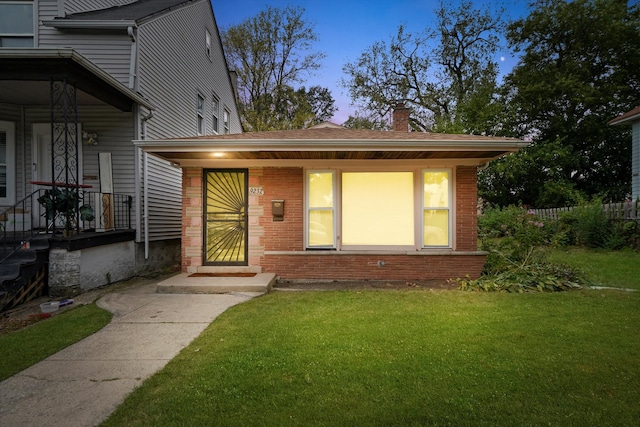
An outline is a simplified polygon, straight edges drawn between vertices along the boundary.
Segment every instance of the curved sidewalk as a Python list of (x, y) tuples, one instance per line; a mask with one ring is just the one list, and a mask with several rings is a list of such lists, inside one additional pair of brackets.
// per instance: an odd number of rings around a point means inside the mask
[(0, 426), (93, 426), (106, 419), (134, 388), (163, 367), (206, 328), (216, 317), (230, 307), (262, 294), (261, 293), (241, 292), (226, 294), (156, 294), (157, 281), (144, 281), (140, 283), (105, 295), (98, 300), (99, 306), (114, 313), (112, 321), (100, 331), (0, 383)]

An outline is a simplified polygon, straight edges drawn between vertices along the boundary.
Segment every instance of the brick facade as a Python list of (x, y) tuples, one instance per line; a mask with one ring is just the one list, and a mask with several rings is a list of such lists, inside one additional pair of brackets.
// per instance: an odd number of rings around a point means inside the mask
[[(265, 272), (272, 272), (285, 279), (358, 279), (381, 280), (423, 280), (470, 276), (478, 277), (485, 262), (485, 255), (477, 252), (477, 179), (475, 167), (458, 166), (455, 170), (456, 217), (455, 222), (455, 251), (425, 251), (413, 253), (377, 254), (358, 252), (304, 251), (304, 170), (300, 167), (249, 168), (249, 187), (263, 187), (264, 194), (249, 196), (249, 266), (258, 267)], [(195, 272), (202, 264), (202, 213), (202, 168), (184, 168), (183, 173), (183, 223), (182, 270), (186, 272)], [(271, 205), (272, 200), (284, 200), (284, 221), (273, 221)]]

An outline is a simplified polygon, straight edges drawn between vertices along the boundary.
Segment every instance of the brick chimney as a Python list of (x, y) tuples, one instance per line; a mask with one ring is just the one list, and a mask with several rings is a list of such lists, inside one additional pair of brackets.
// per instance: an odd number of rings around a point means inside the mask
[(408, 132), (409, 130), (409, 108), (405, 107), (404, 102), (399, 102), (396, 106), (393, 111), (393, 131)]

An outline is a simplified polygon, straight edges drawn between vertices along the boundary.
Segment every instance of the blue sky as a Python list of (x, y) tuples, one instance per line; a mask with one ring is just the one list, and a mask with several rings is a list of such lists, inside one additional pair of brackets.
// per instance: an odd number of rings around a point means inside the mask
[[(301, 6), (305, 8), (305, 18), (313, 24), (319, 39), (314, 48), (326, 54), (322, 68), (305, 82), (306, 87), (317, 85), (329, 88), (339, 110), (334, 117), (333, 121), (340, 124), (355, 113), (355, 108), (350, 105), (350, 99), (344, 88), (340, 87), (340, 79), (344, 77), (342, 70), (344, 64), (355, 61), (361, 53), (375, 42), (381, 40), (388, 41), (396, 32), (398, 26), (402, 24), (410, 31), (418, 32), (423, 30), (435, 22), (433, 12), (439, 5), (439, 0), (327, 0), (323, 1), (285, 0), (211, 0), (218, 25), (221, 31), (257, 14), (267, 5), (282, 7), (289, 5)], [(518, 18), (526, 15), (528, 0), (503, 0), (508, 17)], [(502, 73), (507, 73), (516, 62), (507, 51), (498, 53), (497, 59), (500, 64)], [(473, 1), (478, 6), (483, 5), (481, 1)]]

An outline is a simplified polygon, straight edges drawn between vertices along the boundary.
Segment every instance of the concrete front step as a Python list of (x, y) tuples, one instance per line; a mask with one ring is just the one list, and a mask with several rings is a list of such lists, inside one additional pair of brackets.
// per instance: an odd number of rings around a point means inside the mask
[(200, 276), (194, 276), (190, 273), (181, 273), (158, 283), (155, 290), (160, 293), (199, 294), (217, 294), (237, 292), (247, 292), (268, 293), (272, 288), (276, 280), (276, 275), (273, 273), (258, 273), (252, 277), (232, 277), (218, 276), (212, 277)]

